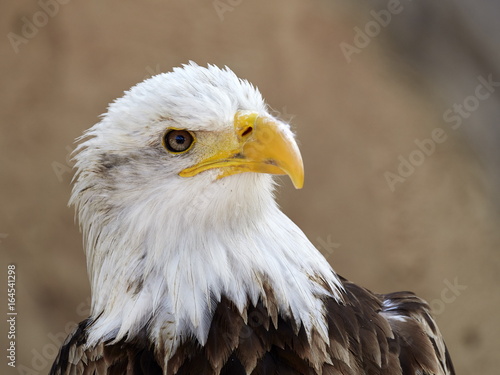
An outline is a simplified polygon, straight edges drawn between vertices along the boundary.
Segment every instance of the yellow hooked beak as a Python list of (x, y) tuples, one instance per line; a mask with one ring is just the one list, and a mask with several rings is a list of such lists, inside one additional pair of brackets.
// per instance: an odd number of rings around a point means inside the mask
[(238, 111), (234, 119), (234, 133), (224, 134), (229, 139), (218, 139), (220, 147), (212, 148), (206, 157), (198, 163), (181, 171), (179, 175), (183, 177), (191, 177), (209, 169), (220, 168), (222, 171), (218, 178), (245, 172), (251, 172), (281, 175), (288, 174), (297, 190), (302, 188), (304, 179), (304, 169), (300, 152), (291, 132), (287, 126), (272, 118), (260, 116), (256, 113), (247, 111)]

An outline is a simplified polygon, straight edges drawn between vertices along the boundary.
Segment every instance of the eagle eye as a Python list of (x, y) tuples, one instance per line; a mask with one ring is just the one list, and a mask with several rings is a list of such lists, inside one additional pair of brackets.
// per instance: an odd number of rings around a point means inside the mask
[(168, 129), (163, 138), (163, 145), (169, 152), (174, 153), (182, 153), (187, 151), (191, 148), (194, 143), (195, 139), (194, 134), (189, 131), (185, 130), (175, 129)]

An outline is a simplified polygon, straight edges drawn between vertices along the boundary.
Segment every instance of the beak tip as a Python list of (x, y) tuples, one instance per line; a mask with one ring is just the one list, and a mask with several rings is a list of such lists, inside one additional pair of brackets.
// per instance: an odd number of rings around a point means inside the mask
[(303, 170), (299, 175), (295, 174), (289, 174), (289, 176), (296, 190), (297, 189), (302, 189), (304, 184), (304, 177)]

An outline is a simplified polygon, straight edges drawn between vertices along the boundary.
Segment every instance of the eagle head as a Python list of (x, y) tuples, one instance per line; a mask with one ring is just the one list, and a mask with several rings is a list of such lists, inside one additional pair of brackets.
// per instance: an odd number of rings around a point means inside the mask
[(278, 209), (273, 196), (273, 175), (288, 174), (296, 188), (302, 187), (304, 176), (302, 159), (289, 125), (272, 116), (257, 89), (245, 80), (240, 79), (230, 70), (208, 65), (207, 69), (191, 63), (164, 74), (159, 74), (135, 86), (110, 105), (100, 122), (86, 132), (75, 156), (77, 172), (70, 204), (75, 205), (83, 232), (92, 292), (92, 316), (98, 317), (90, 329), (89, 343), (134, 336), (147, 327), (149, 336), (182, 338), (193, 334), (201, 344), (206, 338), (214, 306), (223, 297), (230, 299), (243, 313), (247, 304), (266, 299), (265, 290), (273, 289), (273, 308), (305, 325), (321, 324), (323, 312), (318, 296), (324, 294), (337, 294), (340, 283), (328, 264), (300, 230)]

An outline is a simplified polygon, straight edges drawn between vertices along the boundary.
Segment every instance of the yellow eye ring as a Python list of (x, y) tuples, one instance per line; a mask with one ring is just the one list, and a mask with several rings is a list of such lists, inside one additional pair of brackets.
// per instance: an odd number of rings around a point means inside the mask
[(179, 154), (187, 152), (192, 148), (196, 140), (194, 133), (184, 129), (169, 128), (165, 133), (162, 139), (162, 144), (165, 149), (171, 153), (175, 154)]

